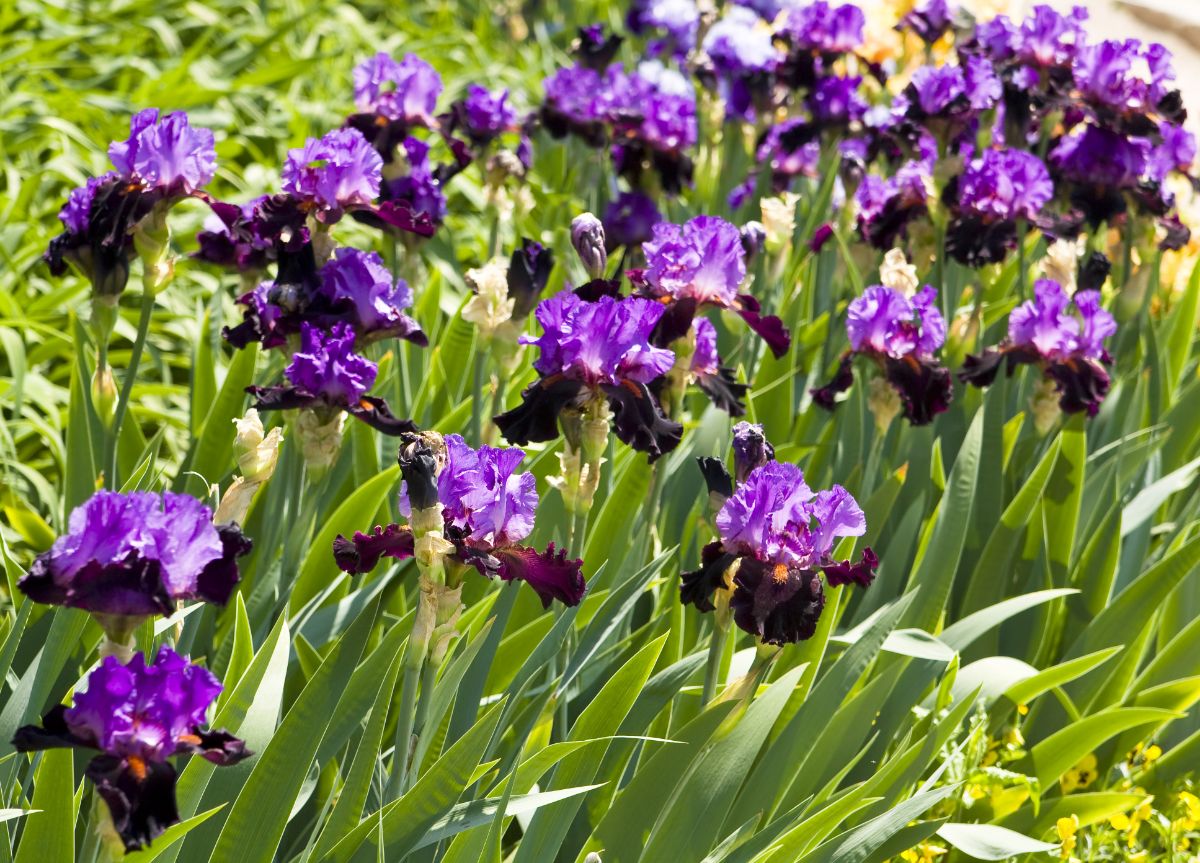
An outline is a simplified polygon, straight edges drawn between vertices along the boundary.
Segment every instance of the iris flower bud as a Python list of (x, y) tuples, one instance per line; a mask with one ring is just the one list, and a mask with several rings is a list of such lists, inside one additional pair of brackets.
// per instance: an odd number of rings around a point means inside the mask
[(606, 236), (603, 225), (597, 217), (590, 213), (585, 213), (576, 217), (571, 223), (571, 240), (574, 247), (590, 277), (594, 279), (603, 277), (607, 266)]

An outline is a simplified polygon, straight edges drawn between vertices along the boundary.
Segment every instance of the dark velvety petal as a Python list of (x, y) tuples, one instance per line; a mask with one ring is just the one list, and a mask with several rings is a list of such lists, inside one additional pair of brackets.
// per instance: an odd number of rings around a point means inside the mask
[(975, 267), (1002, 262), (1017, 243), (1016, 223), (1009, 221), (985, 222), (981, 219), (973, 217), (960, 217), (951, 220), (947, 228), (945, 248), (947, 254), (966, 266)]
[(123, 840), (126, 851), (133, 851), (148, 845), (168, 828), (179, 821), (175, 787), (177, 775), (175, 769), (167, 762), (150, 762), (132, 759), (123, 760), (110, 755), (99, 755), (90, 762), (85, 772), (108, 807), (114, 827)]
[(668, 347), (675, 341), (686, 336), (690, 330), (697, 310), (697, 300), (689, 297), (668, 303), (651, 336), (651, 343), (659, 347)]
[(1103, 286), (1111, 271), (1112, 265), (1108, 257), (1101, 252), (1097, 251), (1091, 253), (1080, 263), (1077, 280), (1078, 290), (1098, 290)]
[(259, 410), (283, 410), (305, 408), (320, 403), (318, 399), (306, 391), (295, 387), (275, 386), (271, 387), (249, 386), (245, 391), (256, 399), (254, 407)]
[(1168, 92), (1160, 99), (1156, 107), (1159, 113), (1166, 119), (1177, 124), (1181, 124), (1187, 119), (1187, 111), (1183, 104), (1181, 90), (1176, 89)]
[(143, 559), (133, 551), (124, 559), (103, 564), (95, 560), (82, 567), (63, 585), (56, 584), (50, 572), (48, 558), (39, 556), (31, 567), (29, 573), (20, 579), (17, 586), (33, 601), (76, 608), (95, 613), (125, 616), (170, 615), (177, 609), (161, 578), (161, 568), (158, 561)]
[(821, 225), (815, 230), (813, 235), (809, 242), (809, 248), (814, 254), (819, 253), (824, 246), (833, 235), (834, 229), (831, 224), (826, 223)]
[(383, 399), (371, 396), (363, 396), (353, 405), (346, 408), (348, 413), (384, 434), (395, 437), (407, 433), (415, 432), (419, 429), (412, 420), (395, 417), (386, 403)]
[(553, 440), (558, 436), (558, 418), (560, 411), (578, 398), (584, 392), (584, 385), (577, 381), (555, 376), (535, 381), (522, 394), (522, 404), (493, 418), (506, 440), (514, 444), (525, 444)]
[(781, 320), (775, 316), (760, 316), (760, 303), (752, 295), (744, 294), (738, 296), (739, 304), (738, 313), (754, 332), (764, 339), (772, 353), (778, 359), (786, 355), (790, 347), (790, 334)]
[(735, 589), (731, 602), (735, 622), (740, 628), (767, 643), (781, 645), (808, 639), (814, 634), (825, 602), (822, 582), (818, 572), (803, 570), (788, 570), (785, 566), (761, 562), (752, 558), (743, 558), (735, 578)]
[(704, 478), (706, 486), (710, 495), (717, 495), (723, 498), (727, 498), (733, 495), (733, 480), (723, 460), (715, 457), (697, 457), (696, 461)]
[(429, 439), (422, 435), (411, 432), (404, 435), (398, 453), (398, 463), (406, 485), (406, 493), (412, 510), (424, 510), (439, 506), (437, 478), (438, 472), (438, 454), (434, 450)]
[(650, 463), (679, 445), (683, 430), (682, 425), (667, 418), (662, 412), (661, 408), (645, 384), (626, 381), (618, 385), (603, 385), (602, 389), (608, 397), (613, 414), (613, 426), (618, 438), (633, 448), (648, 454)]
[(554, 544), (550, 543), (544, 552), (521, 546), (500, 547), (492, 550), (492, 555), (501, 561), (499, 576), (504, 581), (520, 580), (529, 584), (541, 599), (544, 607), (549, 607), (552, 600), (557, 600), (568, 606), (578, 606), (586, 592), (586, 584), (582, 572), (582, 559), (569, 559), (565, 548), (556, 552)]
[(822, 569), (830, 586), (838, 586), (852, 583), (864, 588), (869, 587), (874, 580), (879, 561), (877, 556), (870, 547), (865, 547), (860, 561), (856, 563), (846, 560), (825, 566)]
[(536, 305), (549, 280), (555, 261), (552, 251), (536, 241), (522, 237), (520, 248), (515, 249), (511, 257), (507, 275), (508, 281), (508, 294), (514, 301), (513, 317), (518, 320), (526, 318)]
[(193, 736), (196, 741), (186, 740), (188, 750), (219, 766), (228, 766), (237, 763), (255, 754), (246, 748), (245, 742), (222, 729), (208, 730), (195, 729)]
[(1164, 235), (1159, 244), (1159, 249), (1176, 251), (1185, 247), (1191, 239), (1191, 229), (1182, 223), (1176, 214), (1159, 219), (1159, 225), (1164, 231)]
[(913, 206), (904, 206), (899, 203), (898, 199), (894, 198), (889, 200), (880, 213), (868, 222), (860, 220), (859, 228), (865, 240), (876, 249), (887, 250), (897, 245), (897, 238), (906, 234), (908, 223), (924, 217), (928, 214), (927, 206), (923, 203)]
[(577, 38), (572, 45), (572, 55), (579, 65), (602, 72), (608, 68), (623, 41), (623, 37), (611, 32), (605, 33), (602, 25), (591, 25), (579, 28)]
[(825, 386), (811, 389), (810, 393), (815, 404), (827, 410), (831, 411), (835, 408), (837, 395), (848, 390), (853, 384), (853, 353), (847, 352), (840, 358), (837, 369), (829, 382)]
[(963, 367), (958, 373), (958, 378), (966, 383), (982, 388), (989, 386), (993, 383), (1005, 358), (1005, 351), (990, 346), (980, 355), (967, 355), (964, 361)]
[(721, 367), (718, 374), (708, 375), (697, 375), (696, 380), (697, 386), (708, 396), (716, 407), (727, 412), (730, 416), (737, 417), (744, 415), (745, 411), (745, 406), (742, 400), (748, 390), (748, 385), (737, 382), (732, 369)]
[(387, 227), (414, 234), (423, 237), (431, 237), (437, 228), (429, 213), (415, 211), (407, 200), (392, 199), (381, 203), (373, 207), (352, 211), (351, 215), (357, 220), (374, 227)]
[(351, 540), (339, 534), (333, 542), (333, 555), (338, 568), (350, 574), (361, 574), (372, 571), (383, 556), (399, 560), (410, 558), (414, 553), (414, 538), (409, 527), (389, 523), (386, 527), (376, 526), (370, 534), (356, 532)]
[(1107, 372), (1098, 361), (1076, 357), (1060, 363), (1054, 363), (1047, 366), (1045, 374), (1055, 381), (1057, 390), (1060, 394), (1060, 408), (1067, 413), (1076, 413), (1085, 412), (1090, 416), (1095, 416), (1110, 387), (1110, 378)]
[(19, 752), (29, 752), (55, 748), (73, 747), (78, 748), (96, 748), (94, 745), (71, 733), (65, 721), (66, 706), (61, 704), (55, 706), (43, 716), (41, 725), (26, 725), (17, 729), (12, 741), (13, 747)]
[(594, 279), (574, 289), (575, 295), (588, 302), (597, 302), (601, 297), (608, 296), (616, 298), (620, 296), (621, 280), (617, 279)]
[(235, 524), (216, 525), (222, 544), (222, 557), (208, 563), (198, 576), (196, 594), (198, 598), (220, 605), (225, 605), (231, 596), (239, 579), (237, 559), (250, 553), (253, 547), (252, 541), (242, 533), (241, 529)]
[(358, 113), (348, 116), (343, 127), (356, 129), (370, 142), (387, 165), (394, 161), (397, 147), (408, 137), (409, 131), (408, 124), (403, 120), (393, 120), (382, 114), (372, 113)]
[(949, 371), (939, 364), (929, 361), (921, 361), (911, 354), (901, 359), (887, 358), (884, 366), (887, 380), (900, 396), (904, 407), (905, 415), (913, 425), (924, 425), (930, 423), (936, 415), (947, 410), (953, 395), (952, 379)]
[(701, 612), (712, 612), (715, 607), (712, 601), (712, 597), (715, 591), (726, 586), (725, 573), (737, 556), (726, 552), (720, 540), (716, 540), (706, 545), (702, 551), (700, 568), (694, 571), (680, 573), (680, 600), (685, 605), (692, 605)]

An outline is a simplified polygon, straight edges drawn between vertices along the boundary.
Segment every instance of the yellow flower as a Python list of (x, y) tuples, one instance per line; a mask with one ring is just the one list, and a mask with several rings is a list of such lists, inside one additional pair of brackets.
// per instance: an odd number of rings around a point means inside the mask
[(1079, 823), (1077, 815), (1059, 818), (1056, 823), (1056, 831), (1061, 843), (1060, 858), (1065, 860), (1070, 859), (1076, 846)]
[(1187, 814), (1183, 821), (1187, 822), (1185, 829), (1191, 830), (1196, 828), (1197, 824), (1200, 824), (1200, 797), (1186, 791), (1179, 794), (1180, 801), (1186, 809)]
[(1064, 794), (1068, 794), (1078, 789), (1087, 788), (1098, 776), (1098, 762), (1094, 753), (1088, 753), (1072, 768), (1065, 773), (1059, 780)]
[(901, 854), (901, 858), (908, 863), (933, 863), (937, 857), (947, 854), (947, 849), (926, 843), (922, 843), (914, 849), (907, 850)]

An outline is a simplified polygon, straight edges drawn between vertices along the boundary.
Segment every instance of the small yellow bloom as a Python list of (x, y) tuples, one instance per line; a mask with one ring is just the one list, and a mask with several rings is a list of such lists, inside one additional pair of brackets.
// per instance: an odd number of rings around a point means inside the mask
[(1060, 858), (1065, 860), (1070, 859), (1076, 846), (1079, 823), (1077, 815), (1059, 818), (1056, 823), (1056, 831), (1061, 843)]
[(1085, 788), (1098, 778), (1098, 762), (1094, 753), (1088, 753), (1072, 768), (1065, 773), (1060, 779), (1060, 784), (1064, 793), (1068, 794), (1076, 790)]

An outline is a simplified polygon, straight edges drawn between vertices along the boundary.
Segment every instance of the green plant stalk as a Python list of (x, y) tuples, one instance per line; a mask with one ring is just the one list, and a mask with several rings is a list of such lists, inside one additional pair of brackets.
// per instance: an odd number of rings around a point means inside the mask
[(155, 303), (155, 295), (149, 292), (143, 292), (138, 326), (128, 368), (125, 372), (108, 439), (104, 464), (109, 471), (107, 485), (113, 489), (119, 488), (117, 473), (117, 466), (120, 432), (127, 411), (138, 369), (147, 339)]
[[(414, 757), (416, 749), (416, 743), (421, 735), (427, 733), (427, 728), (430, 706), (438, 672), (435, 662), (431, 659), (427, 658), (423, 665), (420, 677), (420, 687), (415, 710), (415, 715), (412, 721), (412, 730), (410, 743)], [(405, 771), (402, 792), (407, 792), (415, 780), (419, 771), (420, 765), (415, 763), (410, 763)]]
[[(417, 691), (428, 645), (410, 635), (406, 652), (392, 769), (388, 780), (386, 798), (391, 801), (403, 793), (408, 783), (409, 756), (412, 748), (412, 740), (415, 722)], [(417, 626), (414, 622), (414, 636)]]
[(714, 698), (726, 641), (728, 636), (728, 626), (723, 626), (714, 619), (714, 625), (711, 633), (700, 705), (702, 710)]
[(485, 367), (485, 356), (477, 336), (475, 355), (473, 361), (473, 383), (470, 426), (471, 442), (477, 446), (481, 443), (483, 392), (483, 386)]

